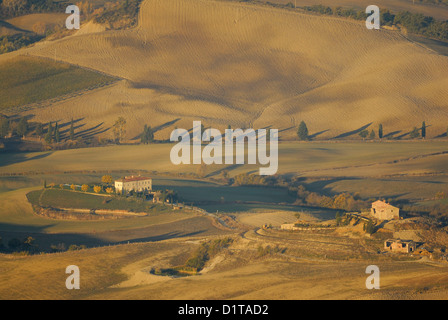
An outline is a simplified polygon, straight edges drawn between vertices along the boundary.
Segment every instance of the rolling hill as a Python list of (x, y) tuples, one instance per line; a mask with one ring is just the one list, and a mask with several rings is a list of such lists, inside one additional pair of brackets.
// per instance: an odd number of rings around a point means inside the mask
[(28, 112), (38, 121), (81, 119), (90, 127), (104, 122), (109, 127), (121, 114), (128, 122), (127, 138), (131, 139), (141, 133), (144, 124), (164, 127), (156, 133), (156, 138), (167, 138), (174, 127), (191, 128), (193, 120), (201, 120), (206, 127), (213, 126), (221, 130), (229, 124), (233, 127), (266, 127), (279, 128), (283, 139), (295, 138), (295, 128), (301, 120), (305, 120), (311, 133), (315, 138), (357, 137), (356, 133), (364, 128), (373, 129), (381, 122), (389, 132), (396, 131), (404, 135), (424, 120), (429, 125), (428, 136), (439, 136), (446, 131), (448, 116), (448, 58), (411, 41), (396, 32), (384, 30), (367, 30), (364, 23), (331, 17), (309, 15), (275, 8), (209, 0), (145, 0), (141, 6), (138, 28), (130, 30), (108, 31), (92, 33), (86, 32), (59, 40), (40, 44), (13, 54), (0, 57), (0, 64), (22, 52), (32, 55), (54, 59), (89, 68), (124, 79), (115, 85)]

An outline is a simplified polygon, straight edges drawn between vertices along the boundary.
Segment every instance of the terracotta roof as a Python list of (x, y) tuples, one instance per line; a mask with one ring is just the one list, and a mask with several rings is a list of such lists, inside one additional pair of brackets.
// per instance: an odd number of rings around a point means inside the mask
[(372, 203), (372, 207), (378, 208), (382, 208), (393, 207), (393, 206), (383, 201), (379, 200), (377, 201), (376, 201)]
[(151, 178), (138, 176), (129, 176), (131, 177), (127, 177), (116, 180), (118, 182), (129, 182), (136, 181), (151, 180)]

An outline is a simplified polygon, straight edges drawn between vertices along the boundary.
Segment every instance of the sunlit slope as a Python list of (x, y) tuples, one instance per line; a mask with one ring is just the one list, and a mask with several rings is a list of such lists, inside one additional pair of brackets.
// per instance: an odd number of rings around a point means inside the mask
[[(397, 33), (381, 30), (367, 30), (364, 23), (328, 17), (305, 15), (274, 8), (206, 0), (146, 0), (141, 7), (139, 27), (135, 30), (111, 31), (76, 36), (33, 48), (30, 53), (81, 65), (130, 80), (131, 85), (115, 101), (101, 107), (109, 109), (110, 118), (115, 118), (124, 111), (117, 107), (121, 103), (132, 109), (136, 105), (136, 117), (131, 117), (128, 135), (138, 134), (144, 124), (139, 120), (146, 112), (150, 113), (153, 126), (164, 124), (168, 120), (180, 119), (176, 126), (187, 126), (194, 119), (203, 120), (207, 126), (214, 125), (221, 129), (228, 124), (235, 126), (269, 126), (286, 129), (298, 124), (302, 119), (307, 122), (311, 134), (319, 133), (318, 138), (331, 138), (355, 130), (372, 123), (372, 127), (382, 123), (389, 130), (405, 134), (425, 120), (431, 127), (427, 135), (436, 136), (445, 132), (448, 118), (448, 59), (410, 42)], [(129, 92), (147, 89), (146, 103), (139, 103)], [(90, 99), (86, 98), (81, 102), (75, 99), (63, 107), (68, 110), (88, 104)], [(159, 99), (153, 103), (153, 91), (169, 95), (169, 100)], [(88, 121), (94, 104), (77, 115)], [(290, 129), (282, 132), (283, 137), (293, 137), (295, 130)], [(173, 105), (170, 98), (186, 102)]]

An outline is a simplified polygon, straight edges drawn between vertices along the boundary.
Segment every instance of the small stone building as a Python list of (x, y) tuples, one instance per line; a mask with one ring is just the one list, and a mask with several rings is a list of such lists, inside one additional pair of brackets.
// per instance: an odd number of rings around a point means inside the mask
[(407, 253), (414, 252), (416, 249), (416, 244), (414, 241), (410, 240), (392, 239), (387, 239), (384, 244), (384, 248), (392, 252)]
[(393, 206), (389, 204), (384, 201), (379, 200), (377, 201), (372, 203), (371, 211), (371, 215), (376, 218), (380, 220), (386, 220), (399, 219), (400, 217), (399, 212), (399, 208)]
[(294, 223), (290, 224), (282, 224), (280, 227), (281, 230), (296, 230), (299, 228), (296, 228)]
[(127, 192), (132, 190), (140, 192), (146, 190), (150, 191), (151, 189), (152, 191), (152, 179), (147, 177), (137, 176), (129, 176), (124, 178), (116, 180), (115, 183), (115, 189), (117, 193), (123, 191), (123, 190)]

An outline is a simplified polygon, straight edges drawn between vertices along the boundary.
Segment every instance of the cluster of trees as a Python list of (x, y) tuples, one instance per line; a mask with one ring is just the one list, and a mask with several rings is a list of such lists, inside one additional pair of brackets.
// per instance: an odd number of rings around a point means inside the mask
[[(336, 226), (345, 226), (349, 225), (352, 221), (354, 225), (358, 224), (361, 221), (359, 217), (351, 215), (352, 214), (346, 214), (339, 212), (337, 212), (335, 218), (336, 222)], [(363, 225), (363, 229), (366, 233), (371, 234), (373, 234), (376, 230), (375, 225), (372, 220), (369, 219), (368, 222), (364, 221)]]
[(8, 118), (4, 117), (0, 117), (0, 138), (4, 138), (5, 137), (9, 134), (16, 135), (20, 137), (22, 137), (26, 135), (29, 131), (29, 125), (27, 120), (24, 116), (17, 121), (10, 121)]
[(143, 132), (141, 136), (141, 143), (146, 144), (148, 144), (154, 142), (154, 133), (151, 127), (145, 124)]
[(31, 34), (19, 33), (17, 34), (0, 36), (0, 54), (6, 53), (17, 50), (23, 47), (25, 47), (31, 44), (41, 40), (43, 36), (36, 34)]
[[(13, 238), (8, 241), (6, 245), (5, 243), (4, 245), (2, 237), (0, 237), (0, 252), (11, 253), (18, 253), (24, 255), (36, 254), (41, 252), (38, 245), (33, 237), (29, 236), (22, 240), (17, 238)], [(58, 243), (60, 244), (50, 246), (50, 252), (55, 252), (72, 251), (84, 249), (87, 247), (84, 245), (77, 245), (73, 244), (68, 247), (68, 249), (64, 243)]]
[(0, 251), (12, 253), (10, 252), (18, 252), (24, 254), (32, 254), (38, 252), (38, 246), (35, 242), (35, 239), (30, 236), (22, 240), (15, 238), (10, 239), (7, 244), (7, 247), (3, 242), (3, 240), (0, 236)]
[(297, 198), (296, 204), (301, 205), (315, 206), (334, 209), (338, 209), (348, 211), (360, 211), (368, 207), (369, 203), (361, 199), (358, 194), (352, 195), (347, 193), (337, 194), (332, 197), (309, 191), (302, 185), (297, 186), (299, 187), (292, 187), (289, 189), (290, 193), (296, 192)]
[[(103, 190), (108, 193), (110, 194), (114, 192), (115, 191), (112, 185), (114, 181), (111, 175), (104, 175), (101, 180), (102, 184), (100, 185), (93, 185), (92, 189), (95, 193), (99, 193), (103, 191)], [(86, 184), (82, 184), (80, 190), (84, 192), (88, 192), (89, 191), (91, 187), (90, 186)], [(57, 185), (55, 183), (51, 183), (47, 185), (47, 183), (45, 179), (42, 187), (47, 188), (47, 187), (52, 188), (53, 188)], [(76, 184), (72, 184), (68, 187), (73, 191), (77, 190), (79, 186), (75, 185)], [(66, 185), (62, 184), (58, 184), (60, 189), (64, 189)]]
[(424, 3), (439, 4), (448, 5), (448, 0), (418, 0), (419, 2)]
[(85, 249), (88, 247), (85, 245), (79, 245), (73, 244), (71, 245), (67, 248), (65, 244), (66, 243), (60, 243), (56, 245), (51, 244), (53, 245), (50, 246), (52, 254), (53, 253), (58, 252), (71, 251), (75, 251)]
[[(40, 138), (44, 138), (45, 142), (49, 144), (54, 143), (59, 143), (62, 139), (59, 125), (57, 122), (53, 128), (53, 122), (49, 122), (46, 132), (45, 132), (43, 123), (37, 123), (30, 125), (26, 117), (23, 117), (18, 120), (11, 120), (5, 117), (0, 117), (0, 138), (4, 138), (10, 134), (13, 136), (15, 135), (21, 138), (34, 131), (35, 136)], [(73, 140), (75, 139), (75, 131), (72, 118), (70, 125), (70, 128), (66, 139)]]
[(201, 245), (186, 262), (185, 267), (194, 269), (199, 272), (204, 266), (207, 261), (212, 257), (218, 253), (223, 249), (228, 247), (233, 241), (231, 238), (225, 238), (221, 239), (216, 239), (212, 241), (202, 243)]
[(360, 20), (364, 20), (368, 17), (364, 10), (358, 10), (350, 8), (346, 8), (338, 7), (333, 8), (319, 4), (320, 5), (305, 6), (304, 9), (311, 12), (314, 12), (327, 15), (335, 15), (337, 16), (350, 18)]
[(0, 19), (5, 19), (13, 17), (27, 14), (31, 13), (52, 12), (56, 11), (61, 13), (65, 9), (64, 5), (67, 5), (68, 2), (64, 1), (46, 0), (0, 0)]
[(253, 174), (244, 173), (236, 175), (233, 179), (233, 183), (232, 184), (236, 186), (257, 185), (266, 185), (268, 184), (266, 178), (263, 176), (258, 175), (254, 174)]
[[(47, 144), (56, 143), (62, 142), (61, 141), (61, 137), (60, 128), (57, 122), (56, 123), (54, 128), (53, 129), (52, 122), (50, 122), (47, 129), (44, 139)], [(76, 139), (75, 138), (75, 134), (73, 122), (73, 118), (71, 121), (69, 133), (67, 137), (67, 139), (72, 140)], [(38, 124), (36, 130), (36, 134), (38, 137), (42, 137), (43, 133), (43, 126), (40, 124)]]
[[(441, 40), (448, 40), (448, 21), (438, 21), (432, 17), (426, 16), (420, 13), (412, 13), (408, 11), (402, 11), (396, 14), (391, 13), (388, 9), (382, 9), (380, 12), (380, 18), (381, 24), (392, 26), (393, 25), (398, 25), (406, 28), (409, 32)], [(350, 18), (358, 20), (365, 20), (368, 15), (364, 10), (346, 9), (339, 7), (333, 8), (321, 5), (315, 5), (311, 6), (305, 6), (304, 9), (308, 11), (320, 13), (320, 14), (331, 15)]]
[(103, 10), (97, 12), (97, 14), (94, 18), (94, 21), (102, 24), (107, 23), (111, 29), (120, 29), (133, 27), (137, 24), (138, 20), (138, 13), (140, 5), (142, 0), (125, 0), (117, 3)]
[(168, 201), (168, 202), (173, 203), (179, 200), (178, 192), (170, 189), (164, 189), (166, 190), (157, 191), (155, 192), (154, 197), (156, 200), (161, 202), (164, 203)]

